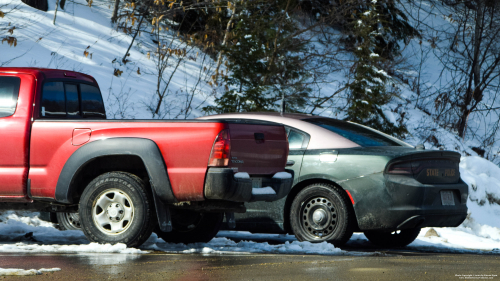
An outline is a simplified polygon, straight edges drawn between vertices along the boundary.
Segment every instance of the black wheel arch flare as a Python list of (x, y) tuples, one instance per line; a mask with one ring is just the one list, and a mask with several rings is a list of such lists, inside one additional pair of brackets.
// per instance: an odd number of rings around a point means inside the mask
[(139, 157), (143, 162), (148, 174), (152, 189), (156, 195), (165, 203), (176, 203), (177, 201), (172, 190), (164, 160), (159, 148), (155, 142), (149, 139), (141, 138), (110, 138), (93, 141), (82, 146), (73, 153), (66, 162), (59, 176), (55, 193), (55, 198), (57, 202), (69, 204), (73, 203), (73, 196), (76, 189), (74, 182), (77, 175), (87, 163), (99, 157), (127, 155)]

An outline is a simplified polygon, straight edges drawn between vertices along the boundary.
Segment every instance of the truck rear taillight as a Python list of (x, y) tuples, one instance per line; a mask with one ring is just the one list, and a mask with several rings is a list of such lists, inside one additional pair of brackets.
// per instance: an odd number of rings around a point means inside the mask
[(231, 148), (229, 130), (225, 129), (220, 132), (216, 138), (210, 155), (208, 166), (215, 167), (228, 166), (229, 162), (230, 152)]

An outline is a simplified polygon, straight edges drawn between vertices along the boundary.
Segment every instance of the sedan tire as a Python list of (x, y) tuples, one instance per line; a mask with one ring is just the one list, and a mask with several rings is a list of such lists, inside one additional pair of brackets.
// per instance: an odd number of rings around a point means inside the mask
[(291, 205), (290, 216), (290, 221), (291, 227), (296, 237), (300, 241), (321, 242), (328, 241), (336, 246), (340, 246), (346, 243), (352, 235), (353, 231), (353, 220), (355, 219), (353, 209), (347, 196), (343, 190), (336, 186), (323, 183), (316, 183), (306, 187), (295, 196)]
[(133, 174), (122, 172), (111, 172), (99, 176), (89, 183), (81, 197), (79, 207), (79, 212), (82, 229), (87, 238), (92, 242), (117, 244), (115, 243), (123, 243), (130, 247), (134, 247), (139, 246), (147, 240), (151, 235), (154, 224), (152, 216), (153, 201), (151, 195), (146, 189), (143, 181)]

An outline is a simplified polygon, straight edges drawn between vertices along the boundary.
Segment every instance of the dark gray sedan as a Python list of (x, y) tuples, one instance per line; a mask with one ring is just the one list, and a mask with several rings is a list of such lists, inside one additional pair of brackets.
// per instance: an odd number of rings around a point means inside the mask
[(202, 119), (235, 119), (245, 122), (249, 120), (269, 121), (284, 124), (287, 130), (290, 150), (287, 166), (294, 172), (294, 186), (287, 198), (271, 203), (247, 203), (247, 213), (236, 214), (236, 230), (266, 233), (292, 233), (301, 241), (321, 242), (326, 240), (340, 246), (349, 240), (353, 232), (362, 231), (371, 242), (377, 245), (387, 247), (405, 246), (415, 240), (422, 227), (457, 227), (467, 216), (468, 187), (460, 178), (459, 170), (460, 154), (449, 151), (425, 151), (422, 146), (414, 147), (388, 135), (362, 125), (323, 117), (299, 114), (257, 113), (238, 113), (202, 117)]

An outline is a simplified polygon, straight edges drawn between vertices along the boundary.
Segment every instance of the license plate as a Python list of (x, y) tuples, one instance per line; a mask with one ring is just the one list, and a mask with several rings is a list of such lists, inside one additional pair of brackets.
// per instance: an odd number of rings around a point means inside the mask
[(454, 196), (452, 191), (441, 191), (441, 195), (442, 205), (444, 206), (448, 206), (455, 205)]
[(252, 178), (252, 188), (261, 188), (262, 186), (262, 178)]

